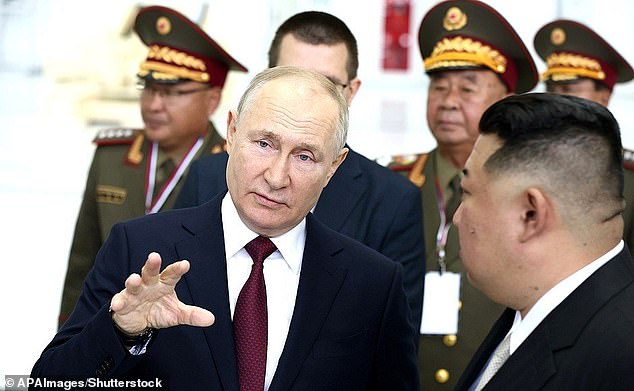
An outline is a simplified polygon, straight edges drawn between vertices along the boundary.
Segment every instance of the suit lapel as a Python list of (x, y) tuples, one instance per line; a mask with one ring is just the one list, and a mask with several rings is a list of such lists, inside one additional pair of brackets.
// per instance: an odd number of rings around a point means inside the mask
[(238, 384), (232, 324), (229, 305), (226, 263), (220, 206), (224, 194), (220, 194), (211, 201), (201, 207), (200, 219), (196, 221), (188, 221), (183, 223), (183, 228), (191, 233), (192, 237), (176, 244), (176, 250), (179, 258), (190, 260), (191, 268), (183, 279), (193, 299), (193, 304), (209, 310), (215, 315), (215, 324), (202, 330), (209, 345), (214, 364), (224, 389), (233, 390), (239, 389)]
[(287, 390), (291, 388), (293, 382), (311, 351), (320, 329), (325, 321), (334, 300), (346, 276), (347, 270), (342, 268), (335, 264), (331, 256), (341, 248), (328, 231), (309, 214), (307, 221), (307, 235), (296, 302), (286, 342), (271, 385), (270, 390)]
[[(556, 357), (557, 352), (574, 345), (590, 320), (611, 298), (627, 286), (633, 283), (634, 268), (628, 252), (624, 250), (588, 278), (545, 318), (512, 355), (489, 382), (491, 389), (508, 389), (539, 390), (553, 376), (557, 374)], [(476, 378), (492, 352), (510, 328), (513, 320), (514, 311), (507, 309), (485, 340), (465, 372), (465, 381), (461, 384), (466, 388), (456, 387), (456, 389), (466, 389)]]
[(349, 154), (323, 191), (318, 201), (315, 211), (315, 216), (327, 226), (341, 233), (341, 229), (361, 197), (366, 192), (367, 186), (367, 179), (364, 175), (360, 167), (360, 157), (357, 153), (350, 149)]
[(456, 386), (455, 390), (467, 390), (478, 377), (480, 373), (483, 369), (492, 353), (508, 332), (513, 322), (515, 311), (507, 308), (493, 326), (491, 330), (476, 352), (473, 356), (460, 378)]
[(549, 344), (549, 337), (543, 328), (538, 328), (531, 335), (509, 358), (487, 385), (494, 389), (538, 390), (556, 373), (557, 369), (552, 348)]

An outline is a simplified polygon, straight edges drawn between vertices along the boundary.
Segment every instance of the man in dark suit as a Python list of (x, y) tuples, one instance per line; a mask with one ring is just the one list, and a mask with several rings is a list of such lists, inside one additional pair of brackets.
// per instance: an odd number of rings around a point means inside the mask
[[(330, 228), (361, 242), (403, 265), (405, 290), (407, 295), (414, 326), (418, 328), (421, 320), (425, 259), (421, 195), (407, 180), (359, 154), (349, 148), (348, 156), (323, 192), (314, 210), (315, 216)], [(322, 12), (310, 11), (297, 14), (288, 19), (278, 28), (269, 50), (269, 67), (284, 65), (297, 66), (317, 71), (331, 80), (343, 94), (349, 106), (360, 87), (361, 83), (357, 76), (358, 56), (356, 40), (344, 22), (332, 15)], [(190, 173), (174, 207), (183, 207), (199, 205), (226, 189), (225, 170), (227, 154), (220, 154), (193, 164)]]
[(453, 218), (458, 228), (462, 257), (470, 280), (489, 297), (507, 308), (477, 351), (457, 384), (457, 390), (634, 390), (634, 342), (631, 337), (634, 320), (634, 263), (622, 239), (624, 211), (622, 149), (618, 124), (610, 112), (600, 104), (582, 98), (545, 93), (508, 97), (493, 105), (484, 113), (480, 122), (480, 135), (466, 164), (462, 187), (465, 195)]
[[(409, 390), (418, 388), (414, 338), (403, 288), (401, 266), (375, 251), (322, 225), (309, 213), (319, 195), (346, 156), (347, 104), (334, 85), (319, 73), (295, 67), (275, 67), (257, 75), (241, 99), (237, 111), (229, 114), (227, 141), (229, 157), (227, 172), (228, 192), (199, 207), (151, 215), (116, 225), (99, 254), (74, 312), (34, 366), (32, 377), (96, 377), (106, 380), (151, 381), (172, 390), (204, 390), (383, 389)], [(160, 272), (162, 262), (168, 265)]]

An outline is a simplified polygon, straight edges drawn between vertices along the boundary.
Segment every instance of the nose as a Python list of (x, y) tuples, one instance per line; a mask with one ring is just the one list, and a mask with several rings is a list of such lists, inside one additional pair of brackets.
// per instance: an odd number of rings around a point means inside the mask
[(289, 173), (290, 167), (288, 159), (280, 154), (277, 154), (272, 160), (271, 165), (265, 170), (264, 178), (269, 185), (273, 190), (282, 189), (290, 184), (290, 177)]
[(159, 111), (163, 109), (165, 104), (164, 95), (161, 91), (155, 90), (148, 90), (146, 99), (146, 103), (148, 108), (153, 111)]
[(443, 97), (441, 104), (442, 108), (451, 110), (452, 109), (457, 109), (459, 106), (460, 98), (460, 94), (458, 90), (458, 87), (454, 86), (450, 86), (447, 91)]

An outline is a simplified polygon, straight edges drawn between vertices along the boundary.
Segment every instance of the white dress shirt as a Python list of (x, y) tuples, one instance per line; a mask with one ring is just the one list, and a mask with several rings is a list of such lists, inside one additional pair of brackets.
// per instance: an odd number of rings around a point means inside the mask
[[(274, 375), (285, 344), (296, 300), (306, 235), (306, 222), (304, 218), (298, 225), (288, 232), (282, 235), (271, 239), (278, 249), (264, 261), (264, 275), (266, 287), (268, 319), (268, 336), (265, 385), (263, 389), (268, 390)], [(246, 244), (259, 235), (247, 228), (240, 218), (228, 192), (223, 199), (221, 208), (224, 234), (225, 252), (227, 259), (227, 271), (230, 308), (233, 317), (238, 296), (251, 271), (253, 261), (244, 248)]]
[(539, 299), (526, 315), (525, 319), (522, 319), (520, 312), (516, 311), (514, 322), (511, 328), (510, 354), (513, 354), (517, 349), (528, 337), (541, 322), (562, 302), (589, 277), (602, 266), (621, 252), (624, 246), (622, 239), (616, 246), (605, 254), (558, 283)]

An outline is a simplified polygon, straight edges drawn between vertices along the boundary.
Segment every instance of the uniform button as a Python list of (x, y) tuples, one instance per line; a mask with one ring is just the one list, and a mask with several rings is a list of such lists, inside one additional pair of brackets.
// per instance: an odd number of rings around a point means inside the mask
[(448, 347), (452, 347), (456, 345), (457, 341), (457, 336), (455, 335), (445, 335), (443, 338), (443, 344)]
[(450, 375), (448, 371), (445, 369), (440, 369), (435, 372), (435, 379), (437, 383), (442, 384), (446, 383), (449, 379)]
[(463, 301), (459, 300), (458, 305), (458, 310), (461, 310), (462, 306), (462, 302)]

